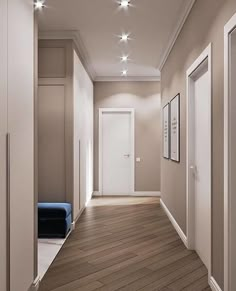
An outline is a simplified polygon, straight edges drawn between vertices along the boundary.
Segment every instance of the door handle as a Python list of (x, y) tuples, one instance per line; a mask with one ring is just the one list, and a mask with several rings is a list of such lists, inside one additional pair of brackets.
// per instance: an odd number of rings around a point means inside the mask
[(191, 165), (190, 168), (192, 171), (194, 177), (196, 177), (197, 173), (197, 167), (193, 165)]
[(130, 154), (125, 154), (124, 157), (129, 158), (130, 156)]

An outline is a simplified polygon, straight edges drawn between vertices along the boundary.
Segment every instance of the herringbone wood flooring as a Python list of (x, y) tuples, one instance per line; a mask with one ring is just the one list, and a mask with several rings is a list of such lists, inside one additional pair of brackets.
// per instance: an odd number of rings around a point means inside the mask
[(186, 249), (161, 207), (157, 198), (139, 198), (120, 197), (116, 198), (94, 198), (79, 220), (74, 231), (70, 236), (42, 281), (40, 287), (40, 291), (67, 291), (118, 290), (131, 291), (138, 290), (149, 291), (153, 290), (172, 291), (184, 290), (191, 291), (211, 290), (207, 282), (207, 270), (195, 252)]

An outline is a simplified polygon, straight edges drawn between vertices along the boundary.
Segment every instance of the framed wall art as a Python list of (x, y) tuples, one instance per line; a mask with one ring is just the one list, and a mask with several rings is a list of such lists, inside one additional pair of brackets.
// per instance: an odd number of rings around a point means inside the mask
[(170, 159), (176, 162), (180, 162), (180, 94), (177, 94), (170, 102), (170, 145), (171, 143), (170, 150)]
[(162, 112), (163, 120), (162, 132), (163, 150), (163, 157), (167, 159), (171, 158), (170, 157), (170, 136), (169, 127), (170, 129), (169, 122), (169, 115), (170, 111), (169, 107), (169, 103), (163, 107), (163, 114)]

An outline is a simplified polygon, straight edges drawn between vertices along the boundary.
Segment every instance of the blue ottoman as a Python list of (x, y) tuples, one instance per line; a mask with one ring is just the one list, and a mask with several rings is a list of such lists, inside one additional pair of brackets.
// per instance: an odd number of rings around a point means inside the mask
[(38, 237), (41, 238), (65, 238), (71, 229), (72, 217), (72, 213), (71, 204), (67, 203), (38, 203)]

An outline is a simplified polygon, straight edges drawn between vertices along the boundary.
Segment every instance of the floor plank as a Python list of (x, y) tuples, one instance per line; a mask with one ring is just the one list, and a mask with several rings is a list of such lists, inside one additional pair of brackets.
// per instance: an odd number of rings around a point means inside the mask
[(207, 270), (195, 252), (186, 249), (164, 212), (160, 206), (159, 198), (135, 197), (108, 197), (106, 198), (96, 198), (92, 200), (78, 222), (75, 229), (66, 242), (41, 282), (39, 291), (85, 291), (100, 290), (104, 291), (125, 290), (129, 291), (140, 290), (146, 291), (151, 290), (163, 290), (175, 291), (182, 290), (200, 291), (210, 288), (207, 282)]

